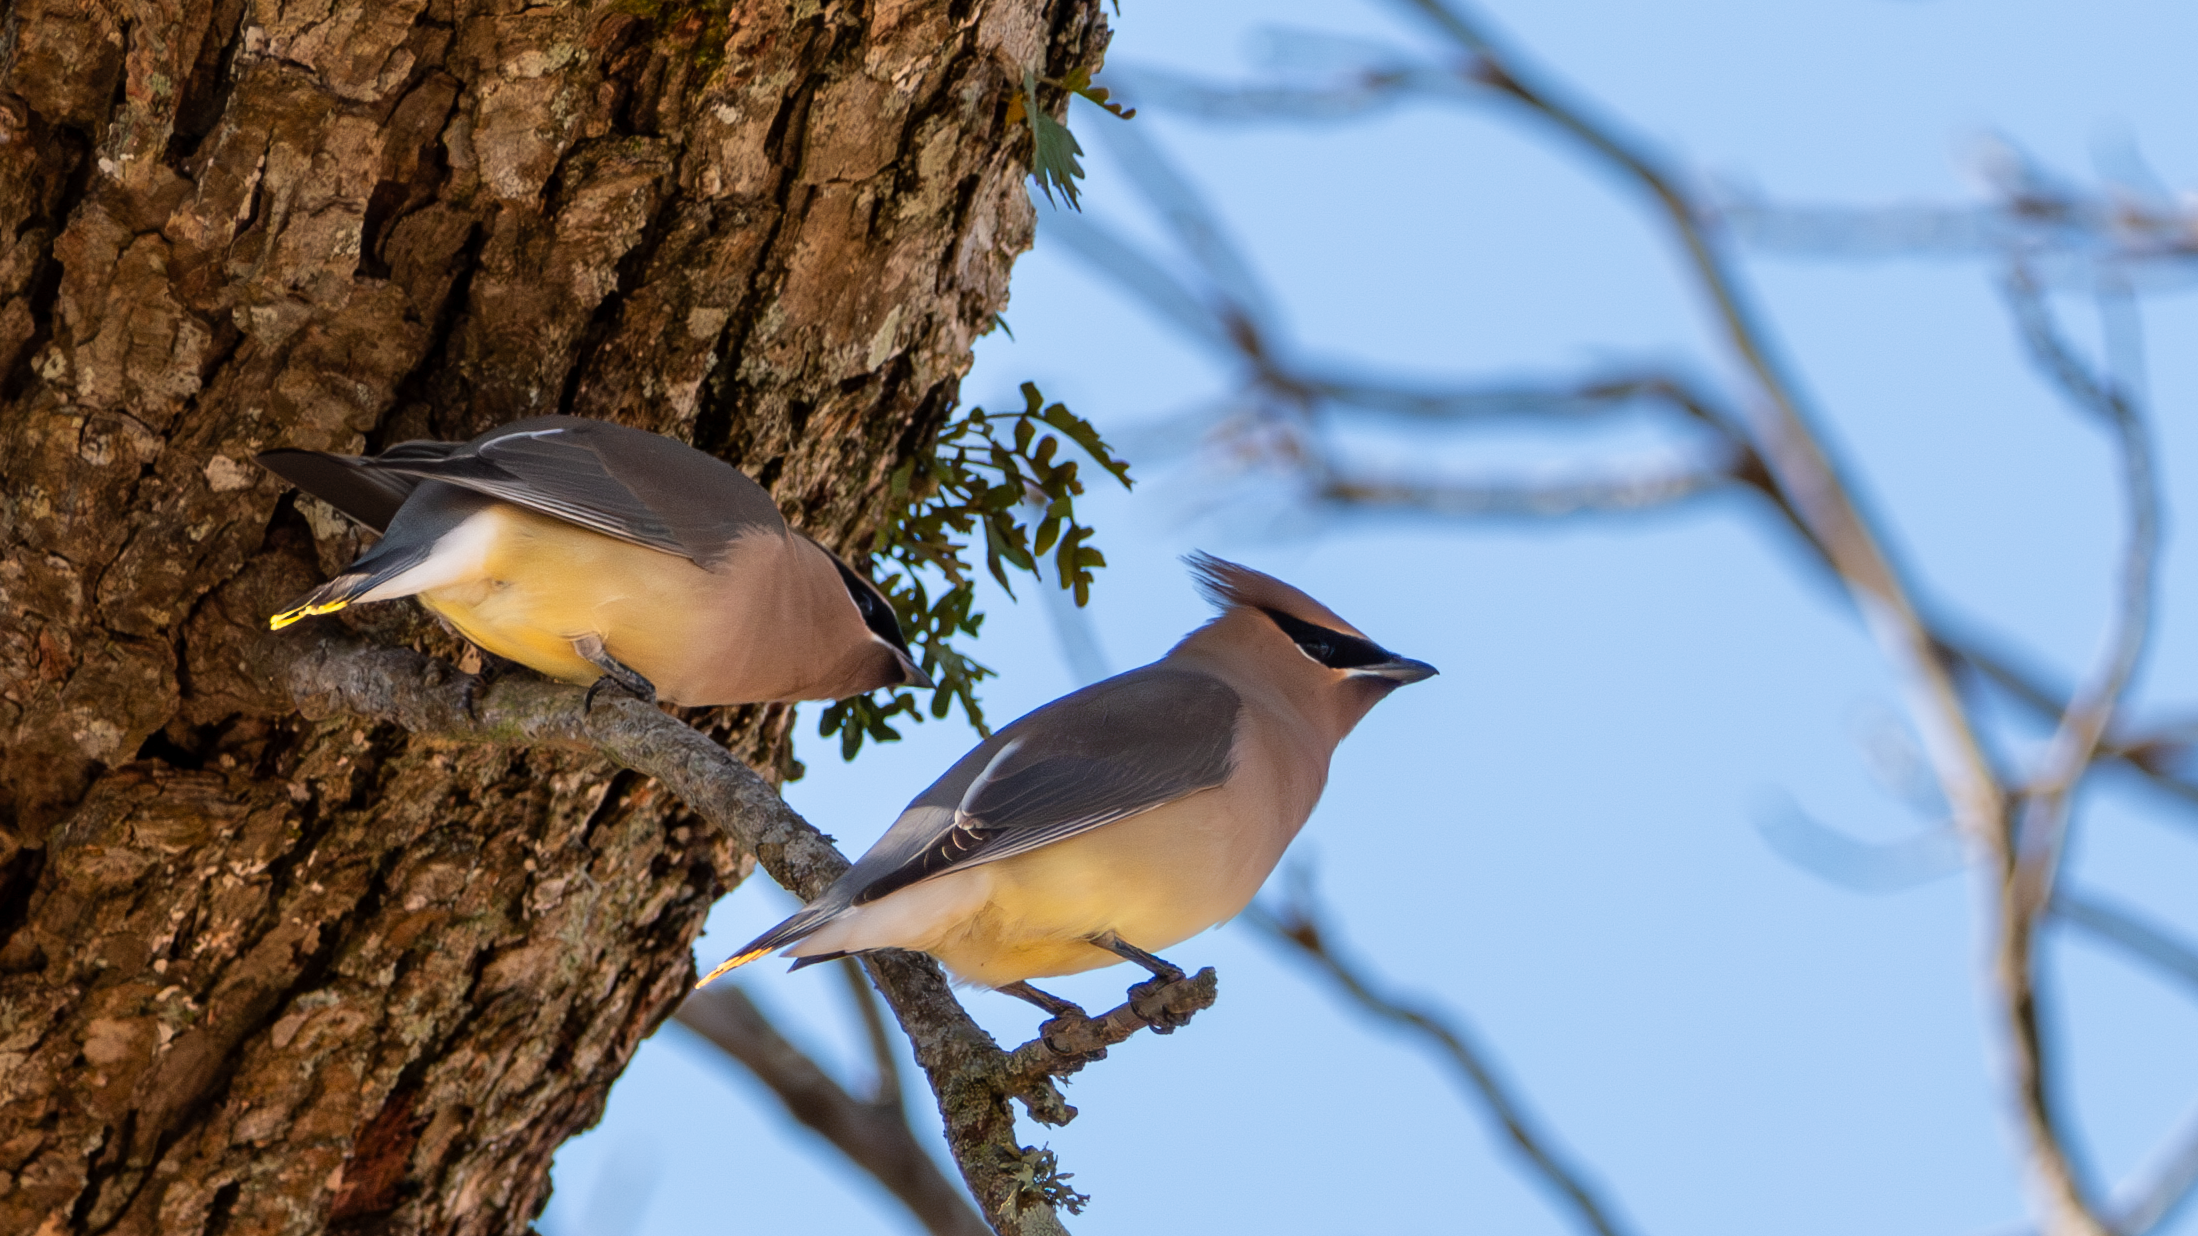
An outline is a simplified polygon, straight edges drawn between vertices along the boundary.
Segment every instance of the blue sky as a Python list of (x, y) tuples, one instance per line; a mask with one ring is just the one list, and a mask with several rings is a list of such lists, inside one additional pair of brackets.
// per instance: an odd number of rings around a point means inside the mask
[[(1467, 1016), (1550, 1127), (1644, 1233), (1965, 1233), (2005, 1230), (2022, 1215), (1979, 980), (1978, 887), (1966, 872), (1882, 896), (1850, 892), (1780, 858), (1755, 825), (1788, 802), (1858, 838), (1899, 839), (1930, 825), (1873, 779), (1860, 741), (1900, 717), (1896, 688), (1840, 597), (1744, 502), (1722, 499), (1633, 519), (1476, 525), (1214, 513), (1203, 473), (1157, 452), (1136, 456), (1137, 492), (1093, 490), (1090, 510), (1109, 560), (1088, 614), (1114, 669), (1149, 661), (1204, 616), (1176, 558), (1201, 547), (1290, 578), (1384, 643), (1445, 672), (1386, 701), (1339, 751), (1326, 799), (1287, 861), (1309, 862), (1347, 943), (1393, 983)], [(1483, 7), (1512, 43), (1687, 168), (1793, 202), (1977, 201), (1965, 154), (1996, 131), (2078, 180), (2101, 149), (2134, 140), (2169, 186), (2198, 186), (2197, 10), (2169, 3), (1545, 0)], [(1327, 126), (1211, 127), (1152, 109), (1136, 119), (1235, 230), (1292, 335), (1309, 353), (1373, 370), (1462, 379), (1567, 371), (1616, 358), (1658, 358), (1715, 377), (1727, 370), (1665, 237), (1626, 191), (1517, 118), (1481, 105), (1439, 105)], [(1234, 923), (1170, 951), (1222, 974), (1221, 1002), (1172, 1039), (1139, 1038), (1074, 1080), (1075, 1124), (1024, 1136), (1052, 1147), (1094, 1201), (1074, 1232), (1450, 1230), (1533, 1233), (1567, 1230), (1431, 1061), (1335, 1002), (1297, 963)], [(1929, 599), (2072, 678), (2099, 641), (2118, 526), (2106, 444), (2031, 376), (1982, 265), (1946, 259), (1831, 263), (1755, 254), (1745, 272), (1864, 495)], [(673, 1026), (644, 1046), (600, 1125), (560, 1154), (546, 1236), (912, 1230), (894, 1202), (785, 1119), (762, 1087)], [(1043, 235), (1018, 267), (1005, 335), (984, 339), (964, 398), (1004, 406), (1027, 379), (1132, 445), (1228, 389), (1229, 371)], [(2066, 1091), (2097, 1178), (2124, 1179), (2198, 1099), (2198, 1001), (2081, 939), (2054, 938), (2045, 969)], [(2198, 816), (2104, 776), (2082, 798), (2070, 878), (2198, 936)], [(1128, 4), (1111, 60), (1235, 77), (1255, 31), (1277, 23), (1423, 46), (1419, 31), (1385, 7), (1291, 3)], [(853, 854), (972, 739), (937, 723), (845, 766), (815, 738), (790, 800)], [(2147, 304), (2151, 388), (2171, 509), (2198, 468), (2198, 309), (2173, 293)], [(980, 656), (1002, 671), (986, 703), (1003, 720), (1076, 685), (1040, 603), (992, 594)], [(2171, 522), (2158, 637), (2139, 699), (2141, 717), (2198, 712), (2197, 561)], [(864, 1058), (837, 976), (756, 965), (738, 981), (844, 1077)], [(1161, 235), (1101, 141), (1108, 118), (1079, 106), (1090, 217), (1138, 238)], [(697, 953), (708, 966), (793, 905), (761, 876), (721, 904)], [(1004, 1041), (1030, 1037), (1033, 1009), (976, 992), (964, 1001)], [(1431, 459), (1529, 458), (1546, 443), (1456, 437)], [(1048, 985), (1101, 1006), (1136, 976), (1112, 969)], [(2030, 755), (2039, 735), (2009, 730), (2008, 753)], [(2091, 318), (2067, 303), (2071, 334), (2092, 339)], [(911, 1083), (926, 1136), (930, 1098)]]

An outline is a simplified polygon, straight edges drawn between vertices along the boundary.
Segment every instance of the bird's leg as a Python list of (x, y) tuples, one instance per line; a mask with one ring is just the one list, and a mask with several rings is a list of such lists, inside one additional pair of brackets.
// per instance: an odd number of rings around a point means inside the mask
[(1124, 941), (1114, 932), (1110, 930), (1091, 938), (1089, 942), (1095, 946), (1111, 952), (1146, 969), (1163, 983), (1173, 983), (1185, 978), (1185, 971), (1162, 958), (1138, 948)]
[(584, 699), (584, 709), (590, 709), (597, 694), (607, 683), (652, 706), (657, 702), (656, 688), (648, 679), (608, 654), (600, 638), (592, 634), (573, 641), (574, 651), (603, 672), (603, 676), (590, 686)]
[(1189, 1014), (1177, 1016), (1153, 999), (1165, 988), (1185, 980), (1186, 972), (1168, 961), (1128, 943), (1111, 930), (1091, 938), (1090, 943), (1111, 952), (1148, 970), (1155, 977), (1129, 988), (1130, 1006), (1155, 1034), (1168, 1034), (1188, 1022)]
[(1026, 981), (1019, 981), (999, 987), (995, 990), (1026, 1001), (1040, 1008), (1053, 1017), (1074, 1017), (1083, 1018), (1088, 1016), (1081, 1007), (1071, 1002), (1036, 988)]

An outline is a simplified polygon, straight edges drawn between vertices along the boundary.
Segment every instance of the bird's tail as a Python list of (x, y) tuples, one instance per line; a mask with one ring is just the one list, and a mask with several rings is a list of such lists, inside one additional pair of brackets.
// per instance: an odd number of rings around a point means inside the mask
[(305, 618), (341, 611), (381, 580), (377, 573), (357, 573), (347, 572), (313, 590), (289, 608), (272, 616), (269, 620), (270, 630), (280, 630)]
[(839, 914), (846, 907), (834, 905), (813, 905), (805, 908), (754, 940), (697, 982), (696, 989), (704, 987), (723, 975), (780, 948), (797, 942), (813, 933)]
[(399, 577), (431, 556), (434, 545), (392, 545), (394, 538), (386, 537), (343, 572), (298, 600), (295, 604), (269, 618), (270, 630), (280, 630), (307, 617), (336, 612), (365, 597), (375, 589)]

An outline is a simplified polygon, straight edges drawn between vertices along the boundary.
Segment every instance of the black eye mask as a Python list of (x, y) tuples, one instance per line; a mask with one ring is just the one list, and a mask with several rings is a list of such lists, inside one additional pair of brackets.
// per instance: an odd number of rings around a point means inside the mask
[(1311, 659), (1329, 668), (1346, 670), (1396, 661), (1396, 655), (1370, 641), (1307, 622), (1273, 609), (1262, 609), (1264, 613)]
[(904, 654), (911, 655), (891, 606), (881, 595), (846, 566), (834, 559), (844, 583), (868, 630)]

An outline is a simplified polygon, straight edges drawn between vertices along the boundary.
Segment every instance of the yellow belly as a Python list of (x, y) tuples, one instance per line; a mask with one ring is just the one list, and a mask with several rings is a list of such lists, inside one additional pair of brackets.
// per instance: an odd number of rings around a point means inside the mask
[(1138, 948), (1157, 953), (1239, 913), (1262, 885), (1295, 829), (1244, 817), (1245, 796), (1208, 791), (1022, 855), (939, 878), (981, 878), (989, 887), (981, 908), (922, 946), (963, 980), (994, 987), (1023, 979), (1071, 974), (1118, 963), (1121, 958), (1086, 941), (1110, 929)]

